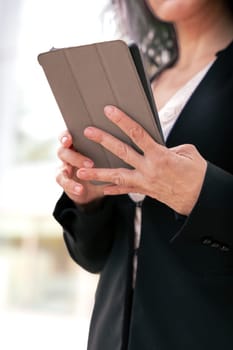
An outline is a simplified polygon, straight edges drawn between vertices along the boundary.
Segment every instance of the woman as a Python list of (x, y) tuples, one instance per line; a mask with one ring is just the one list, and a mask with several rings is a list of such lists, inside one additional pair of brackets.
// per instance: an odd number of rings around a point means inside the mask
[[(179, 57), (173, 66), (163, 72), (153, 81), (152, 86), (166, 142), (166, 147), (156, 144), (143, 129), (116, 107), (108, 105), (105, 110), (106, 117), (127, 133), (143, 152), (143, 156), (102, 131), (89, 126), (85, 131), (86, 137), (102, 145), (133, 166), (134, 170), (118, 169), (94, 169), (92, 161), (71, 149), (72, 137), (66, 132), (62, 137), (58, 155), (64, 164), (56, 180), (65, 191), (55, 207), (54, 216), (64, 228), (64, 238), (71, 256), (76, 262), (89, 271), (100, 274), (91, 324), (88, 350), (140, 350), (233, 349), (233, 341), (233, 153), (232, 135), (233, 127), (232, 71), (233, 57), (233, 13), (230, 9), (230, 2), (219, 0), (148, 0), (148, 5), (152, 13), (164, 21), (173, 22), (178, 37)], [(135, 207), (138, 214), (137, 200), (141, 203), (141, 229), (134, 221)], [(111, 185), (95, 186), (89, 180), (107, 181)]]

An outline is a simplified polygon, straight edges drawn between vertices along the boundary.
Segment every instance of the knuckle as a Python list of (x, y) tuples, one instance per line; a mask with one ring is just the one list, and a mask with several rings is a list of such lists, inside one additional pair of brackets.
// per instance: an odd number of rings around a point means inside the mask
[(56, 181), (59, 185), (60, 178), (59, 180), (60, 175), (58, 173), (55, 178)]
[(66, 175), (64, 170), (60, 170), (56, 176), (56, 181), (58, 184), (58, 185), (62, 187), (64, 191), (67, 191), (68, 190), (70, 186), (69, 185), (71, 181)]
[(113, 173), (112, 180), (113, 178), (113, 183), (117, 185), (124, 186), (126, 185), (124, 177), (121, 173), (115, 173), (114, 175)]
[(186, 144), (186, 150), (192, 153), (195, 153), (197, 150), (196, 146), (195, 146), (192, 144)]
[(57, 154), (58, 158), (62, 160), (63, 159), (64, 149), (63, 147), (59, 147), (57, 151)]
[(135, 127), (130, 128), (129, 133), (130, 138), (132, 138), (134, 140), (143, 140), (145, 137), (145, 133), (143, 129), (138, 125), (133, 126)]
[(55, 179), (58, 185), (60, 185), (62, 188), (62, 175), (60, 171), (56, 176)]
[(122, 143), (119, 146), (118, 144), (117, 151), (117, 156), (122, 159), (126, 159), (124, 160), (128, 159), (128, 146), (126, 144)]

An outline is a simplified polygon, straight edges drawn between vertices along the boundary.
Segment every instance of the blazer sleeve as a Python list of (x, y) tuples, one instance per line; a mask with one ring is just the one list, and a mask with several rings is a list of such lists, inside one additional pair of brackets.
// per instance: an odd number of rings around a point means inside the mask
[(214, 242), (219, 243), (220, 247), (227, 250), (233, 248), (233, 175), (210, 163), (208, 163), (206, 174), (199, 198), (192, 212), (186, 219), (182, 227), (172, 239), (172, 241), (181, 242), (190, 242), (192, 241), (196, 243), (205, 242)]
[(100, 207), (93, 212), (86, 212), (80, 211), (64, 192), (56, 205), (53, 214), (54, 217), (63, 228), (64, 240), (69, 253), (75, 262), (88, 271), (93, 273), (97, 273), (101, 271), (104, 265), (110, 251), (114, 237), (114, 198), (110, 197), (106, 197)]

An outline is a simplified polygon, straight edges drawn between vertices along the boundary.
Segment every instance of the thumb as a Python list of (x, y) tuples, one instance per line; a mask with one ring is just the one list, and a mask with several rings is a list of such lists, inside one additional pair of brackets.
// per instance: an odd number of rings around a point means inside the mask
[(170, 148), (170, 152), (171, 151), (176, 154), (180, 156), (182, 156), (193, 160), (194, 159), (198, 157), (199, 153), (194, 145), (190, 144), (183, 144), (178, 146)]

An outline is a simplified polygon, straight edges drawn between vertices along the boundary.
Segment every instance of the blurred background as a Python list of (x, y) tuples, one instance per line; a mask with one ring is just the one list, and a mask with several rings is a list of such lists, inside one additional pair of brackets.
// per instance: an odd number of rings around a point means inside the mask
[(27, 350), (75, 348), (79, 350), (86, 349), (87, 336), (95, 289), (98, 276), (89, 274), (76, 265), (68, 255), (63, 242), (61, 229), (52, 217), (53, 206), (62, 192), (54, 180), (58, 165), (56, 151), (58, 144), (58, 136), (64, 128), (62, 119), (41, 68), (37, 61), (38, 54), (48, 50), (52, 47), (72, 46), (116, 38), (117, 34), (111, 10), (105, 11), (107, 0), (90, 1), (76, 0), (0, 0), (0, 217), (0, 306), (1, 348), (5, 350), (22, 349)]
[(51, 349), (62, 350), (69, 347), (81, 350), (86, 350), (88, 330), (98, 275), (89, 274), (73, 262), (64, 245), (61, 228), (52, 217), (54, 206), (61, 193), (61, 189), (54, 181), (59, 164), (56, 155), (58, 144), (58, 137), (65, 127), (61, 116), (41, 67), (37, 60), (38, 54), (54, 48), (80, 45), (100, 41), (116, 39), (134, 40), (139, 43), (145, 60), (145, 66), (150, 77), (162, 67), (175, 59), (176, 51), (173, 28), (156, 21), (142, 0), (126, 0), (125, 15), (131, 14), (127, 27), (123, 25), (124, 19), (116, 9), (117, 0), (102, 0), (94, 1), (72, 0), (0, 0), (0, 305), (1, 349), (6, 350), (24, 349), (29, 350)]

